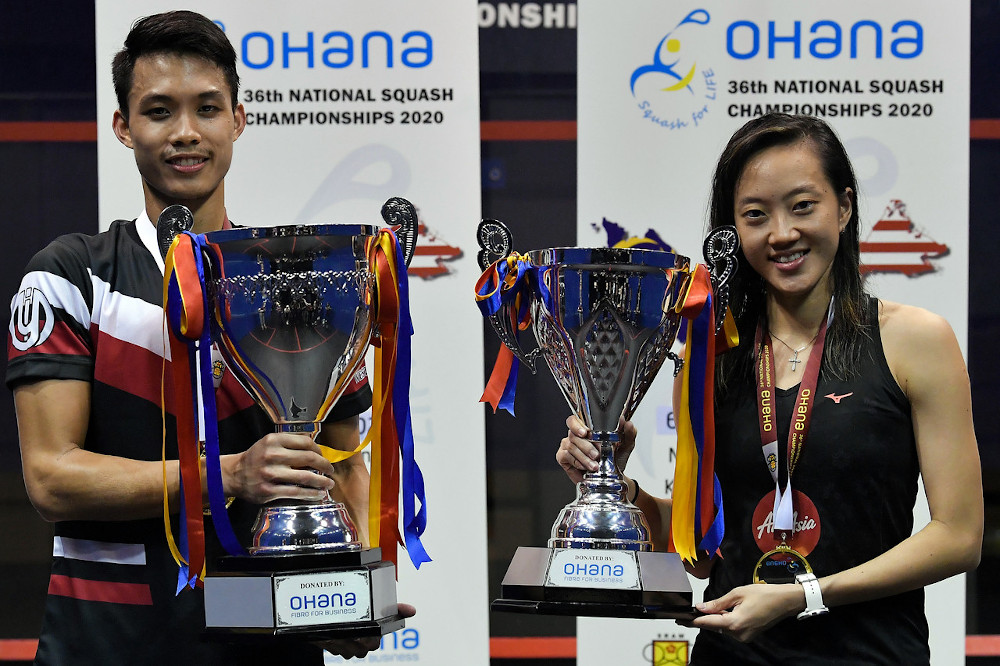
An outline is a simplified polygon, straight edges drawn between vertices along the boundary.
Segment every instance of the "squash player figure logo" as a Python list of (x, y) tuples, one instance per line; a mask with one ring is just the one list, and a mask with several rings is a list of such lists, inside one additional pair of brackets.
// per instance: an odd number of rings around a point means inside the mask
[(630, 80), (630, 89), (645, 119), (665, 129), (676, 130), (697, 126), (709, 111), (709, 103), (716, 99), (716, 82), (713, 70), (699, 64), (694, 58), (693, 49), (684, 49), (681, 38), (686, 37), (693, 29), (706, 26), (710, 21), (710, 14), (705, 9), (696, 9), (685, 17), (659, 41), (653, 51), (651, 63), (641, 65), (633, 71)]
[[(639, 78), (649, 73), (658, 73), (668, 77), (668, 85), (660, 89), (666, 91), (687, 90), (693, 95), (694, 91), (690, 85), (697, 70), (697, 64), (693, 63), (688, 71), (682, 74), (683, 68), (681, 64), (682, 57), (677, 55), (681, 49), (681, 41), (674, 36), (675, 32), (684, 25), (689, 23), (704, 25), (709, 23), (709, 15), (707, 11), (700, 9), (691, 12), (670, 32), (662, 38), (654, 51), (653, 58), (653, 63), (638, 68), (633, 72), (630, 83), (633, 95), (635, 95), (635, 85)], [(663, 62), (668, 59), (672, 62)]]
[(54, 328), (55, 319), (52, 308), (45, 296), (40, 290), (34, 287), (27, 287), (16, 295), (12, 304), (12, 313), (9, 328), (12, 344), (18, 351), (25, 351), (33, 347), (40, 345), (46, 341)]

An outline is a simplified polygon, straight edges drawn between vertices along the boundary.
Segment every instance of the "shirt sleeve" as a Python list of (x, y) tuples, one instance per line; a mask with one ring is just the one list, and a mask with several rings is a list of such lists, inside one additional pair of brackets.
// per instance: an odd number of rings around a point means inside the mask
[(93, 289), (89, 271), (73, 237), (61, 237), (31, 258), (18, 289), (11, 300), (8, 334), (8, 365), (5, 384), (11, 389), (23, 383), (45, 379), (74, 379), (91, 381), (94, 365), (90, 330)]
[(362, 413), (372, 406), (372, 391), (368, 379), (366, 366), (363, 364), (356, 372), (344, 393), (332, 408), (325, 421), (333, 422), (345, 419)]

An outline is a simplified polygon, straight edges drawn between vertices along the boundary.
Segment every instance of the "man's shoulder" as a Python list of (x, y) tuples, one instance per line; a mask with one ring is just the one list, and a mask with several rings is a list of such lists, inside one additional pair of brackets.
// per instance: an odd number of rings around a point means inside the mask
[(134, 220), (115, 220), (106, 231), (91, 234), (75, 232), (58, 236), (33, 256), (28, 263), (26, 272), (39, 271), (53, 272), (57, 274), (70, 273), (114, 262), (117, 256), (134, 248), (140, 248), (140, 243), (135, 228)]

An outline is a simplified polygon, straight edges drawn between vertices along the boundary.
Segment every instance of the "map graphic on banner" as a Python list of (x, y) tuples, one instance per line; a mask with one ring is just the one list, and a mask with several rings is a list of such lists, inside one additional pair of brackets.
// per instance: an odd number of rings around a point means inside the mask
[[(969, 50), (969, 4), (847, 1), (830, 5), (779, 0), (732, 3), (719, 0), (679, 3), (636, 0), (627, 4), (582, 0), (578, 1), (578, 236), (581, 245), (667, 246), (699, 263), (715, 162), (732, 133), (750, 119), (772, 111), (819, 116), (831, 124), (846, 146), (858, 177), (862, 260), (870, 289), (879, 297), (923, 307), (948, 318), (964, 350), (967, 329)], [(578, 665), (682, 664), (697, 633), (669, 622), (581, 618), (578, 622)], [(669, 373), (660, 373), (634, 417), (640, 436), (628, 470), (644, 488), (670, 489), (675, 441)], [(959, 576), (927, 588), (927, 607), (933, 663), (954, 664), (964, 653), (964, 578)], [(927, 523), (926, 502), (922, 495), (916, 501), (915, 530)], [(701, 598), (703, 584), (695, 582), (695, 597)]]
[[(241, 80), (239, 99), (247, 113), (247, 128), (234, 146), (233, 165), (226, 180), (227, 213), (234, 222), (246, 226), (330, 223), (384, 224), (379, 213), (385, 200), (396, 195), (410, 200), (418, 210), (419, 236), (408, 277), (414, 332), (410, 402), (416, 458), (425, 479), (428, 526), (422, 540), (432, 560), (416, 572), (402, 549), (398, 569), (398, 600), (416, 605), (419, 613), (401, 630), (383, 639), (382, 648), (359, 662), (411, 661), (432, 664), (488, 664), (485, 453), (482, 410), (475, 400), (483, 386), (482, 367), (482, 323), (474, 308), (450, 307), (467, 301), (469, 286), (480, 273), (474, 259), (475, 227), (481, 215), (479, 116), (478, 23), (475, 4), (453, 0), (400, 3), (387, 0), (276, 3), (254, 0), (237, 4), (220, 0), (197, 0), (188, 6), (220, 24), (235, 48)], [(109, 130), (115, 103), (109, 65), (135, 18), (177, 8), (164, 0), (97, 0), (96, 7), (97, 41), (99, 200), (101, 223), (137, 216), (144, 204), (133, 158)], [(362, 416), (362, 428), (368, 428), (370, 414)], [(328, 663), (342, 663), (342, 658), (327, 656)], [(457, 358), (466, 369), (453, 372)], [(455, 461), (461, 461), (462, 474), (455, 474)]]

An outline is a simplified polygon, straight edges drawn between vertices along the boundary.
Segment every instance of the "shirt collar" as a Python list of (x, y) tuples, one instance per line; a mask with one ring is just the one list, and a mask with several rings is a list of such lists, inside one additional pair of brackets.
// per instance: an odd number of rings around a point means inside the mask
[(150, 253), (159, 269), (161, 276), (164, 272), (164, 261), (159, 250), (156, 235), (156, 228), (143, 208), (141, 212), (136, 218), (136, 226), (139, 237), (143, 244)]
[[(139, 237), (143, 244), (153, 257), (162, 275), (165, 271), (164, 260), (160, 253), (155, 226), (147, 215), (145, 207), (136, 218), (136, 226)], [(222, 229), (228, 229), (232, 228), (232, 224), (226, 214), (223, 223)]]

